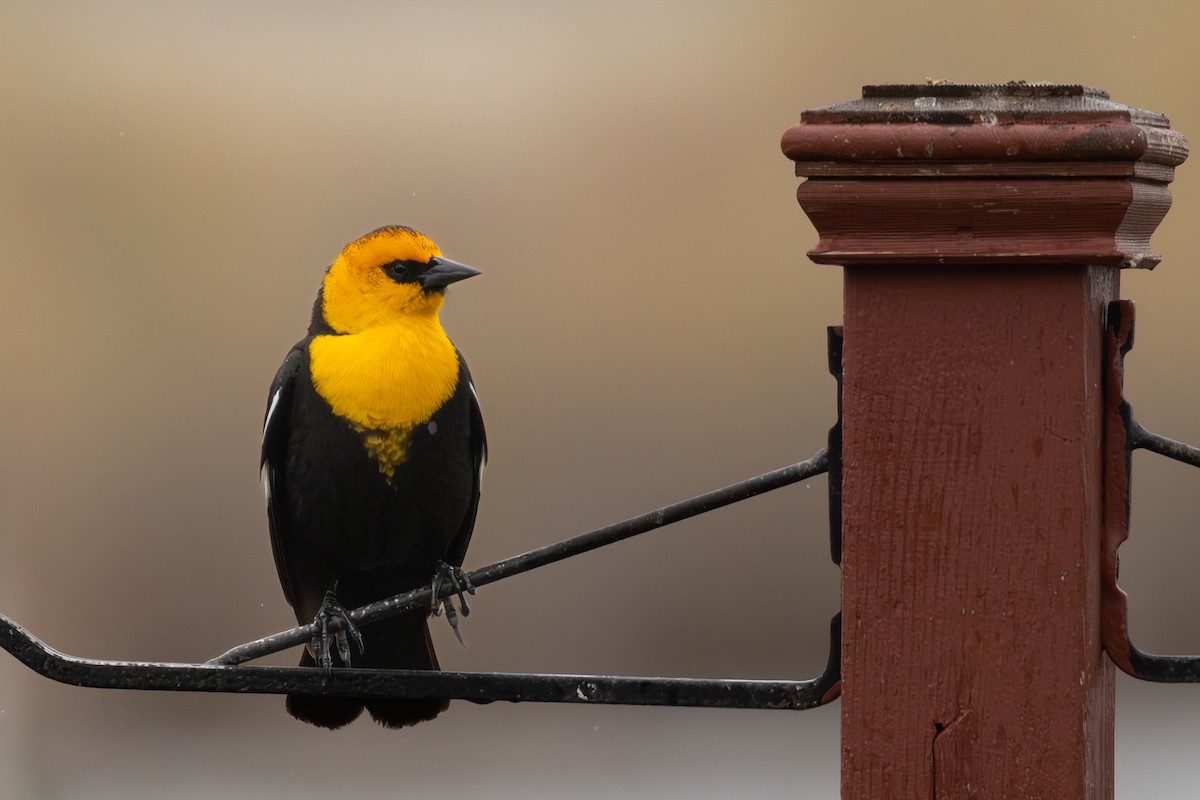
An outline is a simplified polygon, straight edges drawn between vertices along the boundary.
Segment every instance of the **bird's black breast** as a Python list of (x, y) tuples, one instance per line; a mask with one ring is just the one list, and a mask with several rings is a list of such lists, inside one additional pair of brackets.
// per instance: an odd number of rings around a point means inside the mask
[(336, 415), (314, 388), (306, 362), (297, 369), (292, 394), (286, 451), (284, 495), (271, 500), (286, 519), (274, 537), (281, 569), (290, 584), (299, 621), (309, 621), (331, 581), (339, 580), (339, 600), (349, 608), (428, 583), (437, 564), (470, 535), (478, 494), (478, 471), (482, 431), (473, 431), (478, 414), (466, 369), (460, 358), (460, 379), (451, 397), (428, 419), (417, 424), (405, 435), (405, 457), (386, 474), (366, 439), (381, 432), (363, 431)]

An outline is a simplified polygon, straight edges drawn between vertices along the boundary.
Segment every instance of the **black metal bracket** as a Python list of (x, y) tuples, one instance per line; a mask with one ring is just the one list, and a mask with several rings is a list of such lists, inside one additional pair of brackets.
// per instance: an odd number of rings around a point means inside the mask
[(52, 649), (8, 618), (0, 614), (0, 645), (31, 669), (48, 678), (71, 685), (99, 688), (266, 694), (301, 693), (319, 695), (378, 697), (441, 697), (487, 703), (495, 700), (745, 708), (806, 709), (828, 702), (829, 684), (825, 677), (807, 681), (715, 680), (538, 674), (477, 673), (400, 670), (337, 669), (329, 672), (316, 668), (117, 661), (77, 658)]
[[(314, 633), (312, 625), (298, 627), (236, 647), (204, 664), (84, 659), (62, 653), (43, 643), (11, 619), (0, 614), (0, 647), (41, 675), (63, 683), (87, 687), (179, 691), (417, 698), (439, 697), (485, 703), (499, 700), (739, 708), (808, 709), (830, 702), (840, 694), (841, 612), (831, 619), (828, 662), (822, 675), (808, 680), (718, 680), (683, 678), (349, 669), (253, 666), (242, 662), (307, 642)], [(475, 570), (467, 576), (478, 587), (828, 472), (829, 484), (831, 552), (839, 566), (841, 551), (841, 328), (829, 328), (830, 371), (838, 381), (838, 421), (829, 433), (829, 446), (807, 460)], [(351, 611), (350, 619), (359, 626), (415, 607), (431, 607), (432, 589), (425, 587)]]
[(1133, 419), (1131, 409), (1123, 396), (1123, 359), (1133, 345), (1134, 305), (1132, 301), (1113, 301), (1107, 309), (1105, 364), (1104, 479), (1104, 532), (1101, 573), (1103, 645), (1111, 660), (1122, 670), (1133, 677), (1154, 682), (1200, 682), (1200, 656), (1160, 655), (1145, 652), (1134, 645), (1128, 632), (1128, 595), (1118, 586), (1119, 546), (1129, 537), (1132, 453), (1137, 449), (1144, 449), (1200, 468), (1200, 449), (1148, 432)]
[(842, 562), (842, 496), (843, 474), (842, 452), (843, 436), (843, 374), (842, 370), (844, 330), (842, 326), (828, 326), (827, 331), (828, 369), (836, 381), (836, 404), (837, 417), (835, 425), (829, 430), (827, 450), (830, 454), (828, 472), (829, 516), (831, 556), (834, 563), (840, 567)]

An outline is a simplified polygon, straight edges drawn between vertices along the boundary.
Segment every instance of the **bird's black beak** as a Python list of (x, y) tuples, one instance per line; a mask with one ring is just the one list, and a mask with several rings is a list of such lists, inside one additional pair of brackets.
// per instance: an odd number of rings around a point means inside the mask
[(420, 277), (420, 282), (423, 289), (430, 290), (441, 289), (452, 283), (459, 281), (481, 274), (480, 271), (468, 266), (440, 256), (436, 256), (430, 259), (428, 268), (423, 271)]

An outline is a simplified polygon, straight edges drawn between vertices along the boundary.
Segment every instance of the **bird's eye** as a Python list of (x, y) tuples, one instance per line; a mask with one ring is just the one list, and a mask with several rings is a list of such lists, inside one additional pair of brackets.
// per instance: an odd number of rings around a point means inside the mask
[(384, 271), (392, 278), (398, 280), (404, 278), (408, 271), (408, 265), (401, 261), (395, 261), (384, 266)]

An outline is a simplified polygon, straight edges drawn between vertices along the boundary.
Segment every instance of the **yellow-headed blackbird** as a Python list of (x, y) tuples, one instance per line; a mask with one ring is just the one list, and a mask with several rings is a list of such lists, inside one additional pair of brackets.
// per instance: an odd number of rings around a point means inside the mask
[[(479, 274), (476, 270), (443, 257), (434, 242), (410, 228), (389, 225), (347, 245), (327, 271), (316, 301), (308, 334), (288, 353), (271, 386), (263, 433), (262, 468), (274, 556), (284, 593), (301, 625), (316, 621), (320, 630), (301, 658), (301, 666), (350, 666), (351, 651), (345, 630), (330, 634), (324, 627), (340, 616), (359, 646), (353, 660), (355, 667), (437, 669), (424, 609), (374, 623), (362, 637), (345, 618), (345, 610), (429, 584), (434, 575), (460, 567), (474, 526), (486, 445), (479, 403), (465, 362), (438, 321), (446, 285)], [(399, 728), (433, 718), (449, 705), (445, 700), (348, 698), (288, 695), (287, 710), (298, 719), (333, 729), (353, 721), (365, 707), (377, 723)]]

